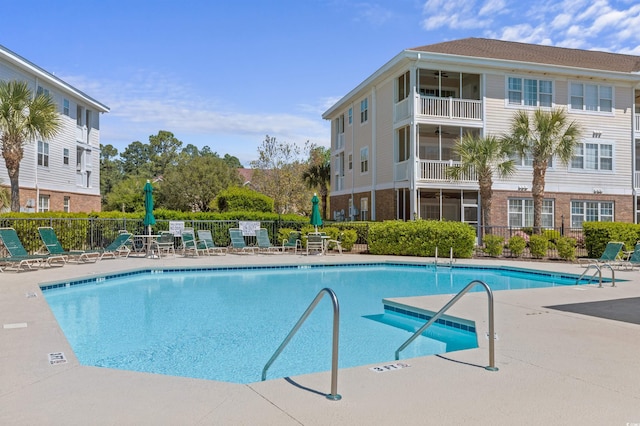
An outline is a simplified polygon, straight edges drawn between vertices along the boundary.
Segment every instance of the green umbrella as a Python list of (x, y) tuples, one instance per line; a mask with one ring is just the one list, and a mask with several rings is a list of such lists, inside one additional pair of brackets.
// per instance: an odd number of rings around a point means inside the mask
[(310, 220), (310, 224), (314, 226), (315, 226), (315, 230), (317, 233), (317, 227), (322, 225), (323, 224), (319, 209), (319, 200), (316, 193), (315, 192), (312, 198), (312, 211)]
[(144, 187), (145, 216), (143, 223), (145, 227), (148, 227), (149, 234), (151, 234), (151, 226), (155, 225), (156, 221), (153, 212), (154, 207), (153, 196), (153, 187), (148, 179)]

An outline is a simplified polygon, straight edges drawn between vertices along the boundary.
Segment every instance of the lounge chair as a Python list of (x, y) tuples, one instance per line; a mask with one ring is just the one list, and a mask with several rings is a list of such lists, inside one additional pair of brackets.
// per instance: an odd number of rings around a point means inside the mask
[(622, 250), (624, 246), (624, 242), (608, 242), (602, 255), (597, 259), (582, 259), (578, 262), (583, 265), (594, 264), (613, 264), (620, 261), (619, 255)]
[(287, 250), (293, 250), (296, 255), (298, 248), (302, 251), (302, 242), (300, 238), (300, 232), (296, 231), (290, 231), (289, 234), (288, 239), (283, 239), (282, 242), (281, 251), (285, 252)]
[(185, 257), (191, 255), (196, 257), (201, 254), (209, 254), (206, 246), (202, 241), (196, 240), (195, 235), (193, 228), (184, 228), (182, 231), (182, 240), (183, 244), (182, 249), (182, 253)]
[(40, 267), (44, 265), (51, 266), (59, 264), (64, 265), (66, 262), (64, 258), (60, 256), (42, 255), (37, 254), (31, 255), (26, 251), (19, 238), (17, 233), (14, 228), (0, 228), (0, 239), (9, 255), (1, 259), (6, 268), (18, 271), (36, 269), (34, 266)]
[(241, 229), (237, 228), (230, 228), (229, 233), (231, 241), (230, 249), (232, 253), (241, 254), (251, 254), (255, 253), (256, 247), (247, 246), (245, 242), (243, 234)]
[(341, 255), (342, 253), (341, 239), (342, 233), (338, 238), (334, 239), (328, 239), (326, 242), (325, 246), (325, 250), (327, 251), (334, 248), (338, 250)]
[(325, 248), (325, 239), (322, 234), (307, 234), (307, 241), (306, 254), (309, 255), (313, 251), (319, 252), (319, 254), (324, 254)]
[(628, 259), (621, 261), (615, 263), (614, 266), (621, 268), (627, 269), (640, 268), (640, 242), (635, 244), (634, 251), (630, 255)]
[(206, 247), (209, 254), (217, 254), (226, 255), (228, 251), (227, 247), (221, 247), (216, 245), (213, 239), (212, 234), (210, 230), (198, 230), (197, 232), (198, 238)]
[(100, 251), (93, 251), (75, 250), (65, 251), (57, 237), (55, 230), (51, 227), (39, 227), (38, 232), (43, 243), (41, 250), (46, 250), (51, 256), (61, 256), (68, 262), (96, 262), (101, 256)]
[(107, 246), (101, 250), (101, 254), (100, 259), (104, 259), (105, 257), (109, 257), (114, 258), (123, 256), (123, 257), (127, 258), (131, 251), (130, 247), (132, 234), (125, 232), (120, 232), (114, 241)]
[(256, 230), (256, 237), (258, 248), (258, 253), (265, 253), (269, 254), (274, 253), (282, 253), (280, 246), (273, 246), (270, 241), (267, 229), (261, 228)]

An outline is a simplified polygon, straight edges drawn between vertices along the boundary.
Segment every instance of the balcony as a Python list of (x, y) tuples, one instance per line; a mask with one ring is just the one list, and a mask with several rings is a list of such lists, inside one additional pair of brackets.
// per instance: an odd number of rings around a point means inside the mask
[(427, 117), (445, 118), (452, 119), (482, 121), (482, 101), (478, 100), (453, 98), (446, 98), (426, 96), (419, 96), (418, 114)]
[[(457, 161), (427, 160), (420, 160), (419, 166), (418, 177), (417, 176), (418, 181), (439, 182), (453, 182), (454, 180), (448, 177), (448, 171), (451, 167), (460, 165), (461, 163)], [(477, 183), (477, 175), (474, 169), (471, 173), (466, 174), (455, 180), (456, 182), (471, 183)]]
[(81, 143), (88, 144), (88, 133), (87, 128), (88, 127), (84, 126), (77, 125), (76, 130), (76, 141)]
[(344, 133), (340, 133), (337, 135), (336, 142), (336, 150), (339, 150), (344, 149), (345, 141), (345, 135)]

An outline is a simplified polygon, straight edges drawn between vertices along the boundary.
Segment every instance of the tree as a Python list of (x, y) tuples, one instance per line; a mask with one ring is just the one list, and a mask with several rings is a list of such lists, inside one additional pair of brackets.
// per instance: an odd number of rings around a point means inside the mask
[(0, 212), (7, 209), (8, 206), (10, 206), (10, 194), (7, 189), (6, 187), (2, 186), (2, 180), (0, 180)]
[(292, 213), (307, 214), (311, 208), (311, 195), (305, 186), (302, 176), (306, 166), (301, 160), (301, 149), (297, 145), (284, 142), (278, 142), (275, 137), (271, 137), (267, 135), (262, 144), (258, 149), (259, 159), (251, 162), (252, 171), (252, 188), (274, 199), (274, 211), (280, 214)]
[(477, 176), (479, 186), (481, 202), (481, 226), (488, 230), (490, 226), (493, 176), (504, 177), (511, 175), (515, 170), (515, 162), (508, 157), (511, 153), (511, 147), (504, 141), (493, 136), (482, 137), (476, 134), (467, 133), (455, 142), (454, 151), (460, 159), (460, 165), (449, 168), (448, 173), (451, 178), (458, 179), (464, 176), (472, 176), (474, 169)]
[(139, 141), (134, 141), (128, 145), (120, 155), (122, 162), (122, 167), (124, 174), (128, 176), (138, 174), (143, 175), (147, 178), (153, 178), (153, 169), (151, 163), (151, 153), (150, 146)]
[(548, 111), (538, 109), (533, 112), (532, 118), (527, 111), (520, 110), (515, 113), (512, 119), (510, 134), (504, 137), (505, 142), (511, 144), (522, 157), (530, 155), (533, 160), (532, 192), (534, 207), (534, 232), (539, 233), (541, 229), (542, 215), (542, 209), (544, 197), (546, 171), (549, 163), (555, 156), (566, 166), (571, 159), (581, 136), (580, 126), (574, 121), (568, 122), (566, 110), (559, 108)]
[(212, 156), (198, 156), (186, 160), (182, 160), (178, 165), (170, 167), (165, 172), (163, 181), (158, 190), (158, 206), (170, 209), (185, 211), (198, 211), (205, 212), (210, 211), (213, 201), (220, 192), (230, 186), (236, 186), (240, 184), (240, 179), (235, 169), (228, 167), (222, 159)]
[(146, 181), (145, 177), (137, 175), (131, 175), (118, 182), (112, 189), (112, 191), (105, 195), (105, 210), (128, 212), (140, 212), (144, 211), (144, 197), (143, 188)]
[(176, 138), (173, 133), (162, 130), (157, 133), (159, 134), (149, 136), (149, 144), (150, 160), (152, 164), (152, 177), (163, 176), (168, 167), (176, 165), (179, 157), (179, 150), (182, 145), (182, 142)]
[(235, 168), (243, 168), (242, 164), (241, 164), (239, 159), (237, 157), (229, 155), (230, 154), (225, 154), (223, 158), (223, 159), (228, 166)]
[(24, 146), (36, 140), (47, 140), (56, 136), (60, 129), (61, 124), (56, 105), (48, 94), (42, 93), (34, 97), (26, 82), (13, 80), (11, 81), (0, 81), (0, 145), (11, 184), (11, 212), (18, 212), (20, 208), (19, 181), (20, 164), (24, 155)]
[(304, 181), (309, 189), (316, 189), (320, 196), (322, 204), (322, 217), (327, 220), (327, 202), (329, 190), (331, 173), (330, 166), (330, 157), (331, 153), (328, 148), (312, 146), (310, 150), (310, 156), (309, 163), (306, 170), (303, 173), (302, 177)]
[(100, 191), (103, 196), (102, 199), (103, 208), (106, 204), (106, 195), (111, 192), (114, 186), (121, 181), (124, 177), (122, 170), (121, 160), (117, 159), (118, 153), (116, 148), (109, 144), (105, 146), (101, 146), (100, 157)]

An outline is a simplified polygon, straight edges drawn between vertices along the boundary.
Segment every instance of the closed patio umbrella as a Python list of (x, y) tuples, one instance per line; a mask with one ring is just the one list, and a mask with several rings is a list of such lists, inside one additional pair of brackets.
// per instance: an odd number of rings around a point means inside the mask
[(143, 224), (148, 230), (148, 234), (151, 235), (151, 226), (155, 225), (156, 221), (153, 212), (154, 207), (153, 196), (153, 187), (148, 179), (144, 187), (145, 216), (144, 219)]
[(318, 198), (316, 193), (315, 192), (312, 198), (312, 211), (310, 220), (310, 224), (314, 226), (315, 228), (315, 232), (317, 232), (317, 228), (323, 224), (319, 209), (319, 198)]

